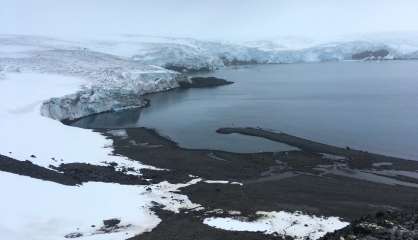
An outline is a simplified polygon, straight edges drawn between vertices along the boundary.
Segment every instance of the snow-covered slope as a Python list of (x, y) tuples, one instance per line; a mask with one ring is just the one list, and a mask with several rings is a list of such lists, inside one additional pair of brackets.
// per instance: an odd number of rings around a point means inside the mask
[[(43, 38), (33, 38), (25, 37), (21, 38), (14, 36), (7, 38), (3, 36), (0, 40), (0, 45), (6, 50), (12, 42), (14, 51), (10, 50), (4, 55), (0, 55), (0, 72), (6, 73), (11, 72), (60, 74), (59, 75), (78, 77), (85, 80), (79, 90), (64, 96), (58, 96), (45, 102), (42, 108), (42, 114), (49, 117), (60, 120), (78, 118), (96, 113), (129, 107), (144, 106), (144, 101), (139, 97), (147, 93), (165, 90), (178, 87), (178, 80), (182, 77), (178, 73), (160, 67), (141, 64), (132, 60), (104, 53), (95, 52), (82, 47), (78, 47), (73, 43)], [(13, 42), (16, 38), (19, 41)]]

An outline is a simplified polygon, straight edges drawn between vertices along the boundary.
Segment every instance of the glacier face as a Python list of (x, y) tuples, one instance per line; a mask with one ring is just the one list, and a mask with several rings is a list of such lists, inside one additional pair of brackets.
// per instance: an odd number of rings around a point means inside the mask
[[(5, 49), (12, 42), (16, 52), (9, 51), (0, 58), (1, 72), (32, 72), (49, 73), (79, 77), (85, 80), (79, 91), (73, 94), (53, 98), (45, 101), (41, 109), (41, 114), (58, 120), (71, 120), (97, 113), (132, 107), (140, 107), (147, 103), (140, 97), (147, 93), (167, 90), (178, 86), (178, 80), (183, 78), (179, 73), (156, 66), (144, 65), (132, 60), (104, 53), (92, 51), (82, 47), (77, 47), (73, 44), (67, 44), (54, 39), (51, 43), (49, 39), (41, 38), (36, 41), (30, 38), (27, 42), (27, 37), (20, 38), (13, 36), (13, 38), (3, 42), (4, 37), (0, 38), (1, 49)], [(17, 44), (21, 44), (26, 48), (17, 48)], [(14, 41), (16, 37), (20, 41)], [(22, 53), (21, 49), (25, 49)]]
[(407, 59), (411, 53), (418, 50), (418, 41), (412, 41), (407, 35), (404, 40), (401, 36), (397, 38), (390, 36), (375, 38), (368, 36), (361, 36), (357, 38), (349, 38), (331, 42), (317, 42), (304, 39), (287, 38), (283, 39), (254, 41), (237, 43), (209, 41), (204, 41), (186, 38), (173, 38), (138, 36), (133, 36), (105, 41), (89, 41), (88, 47), (95, 50), (126, 57), (143, 64), (155, 65), (180, 71), (194, 71), (205, 70), (209, 71), (229, 65), (243, 64), (284, 63), (319, 62), (330, 61), (353, 60), (353, 55), (368, 51), (372, 52), (384, 50), (389, 53), (381, 59)]
[[(147, 103), (140, 97), (145, 94), (176, 88), (185, 77), (181, 72), (203, 71), (210, 71), (230, 65), (249, 64), (263, 64), (317, 62), (350, 60), (364, 56), (364, 60), (385, 59), (418, 59), (418, 41), (400, 37), (380, 38), (365, 37), (360, 40), (353, 38), (327, 43), (315, 43), (305, 40), (294, 43), (297, 39), (287, 39), (282, 43), (278, 40), (269, 40), (235, 43), (197, 40), (188, 38), (153, 37), (133, 35), (104, 37), (97, 39), (60, 40), (51, 38), (34, 36), (0, 35), (0, 80), (3, 72), (32, 72), (49, 73), (80, 77), (85, 80), (79, 92), (46, 100), (42, 109), (42, 114), (58, 120), (75, 119), (97, 113), (132, 107), (140, 107)], [(378, 57), (372, 55), (376, 53), (381, 53)]]
[(82, 90), (72, 94), (47, 100), (43, 102), (41, 109), (41, 115), (59, 120), (72, 120), (99, 113), (111, 111), (117, 111), (123, 109), (135, 107), (142, 107), (146, 105), (146, 101), (140, 98), (137, 94), (103, 90), (96, 87), (86, 90)]

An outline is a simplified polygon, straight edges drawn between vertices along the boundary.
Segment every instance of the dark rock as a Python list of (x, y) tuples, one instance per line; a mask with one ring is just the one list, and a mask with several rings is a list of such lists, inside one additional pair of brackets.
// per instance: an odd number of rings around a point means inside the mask
[(77, 179), (81, 182), (95, 181), (98, 182), (116, 182), (121, 184), (132, 185), (137, 185), (148, 184), (148, 182), (142, 178), (134, 175), (129, 175), (119, 171), (116, 171), (113, 166), (99, 166), (90, 164), (82, 163), (70, 163), (66, 164), (62, 164), (58, 167), (51, 166), (51, 168)]
[(259, 62), (253, 59), (249, 60), (241, 60), (234, 58), (221, 57), (222, 60), (226, 66), (232, 66), (247, 65), (251, 65), (256, 64), (265, 63), (267, 62)]
[(377, 217), (375, 218), (383, 218), (385, 215), (385, 213), (380, 211), (381, 212), (377, 212), (375, 216)]
[(109, 166), (115, 167), (119, 165), (115, 162), (111, 162), (110, 161)]
[(189, 79), (184, 81), (180, 81), (179, 84), (181, 88), (197, 88), (214, 87), (219, 86), (232, 84), (233, 82), (218, 78), (214, 77), (193, 77)]
[(414, 220), (418, 219), (418, 211), (413, 209), (412, 210), (379, 212), (373, 215), (366, 216), (354, 221), (348, 226), (335, 232), (325, 235), (322, 239), (330, 240), (351, 239), (391, 239), (395, 240), (399, 239), (409, 239), (413, 240), (418, 239), (418, 230), (415, 225)]
[(106, 228), (109, 228), (117, 226), (121, 221), (121, 220), (116, 218), (112, 218), (112, 219), (103, 220), (103, 223)]
[(78, 238), (83, 236), (83, 234), (78, 232), (73, 232), (75, 233), (71, 233), (64, 236), (66, 238)]
[(215, 69), (208, 67), (210, 66), (205, 66), (197, 69), (182, 65), (168, 64), (167, 63), (164, 67), (164, 68), (175, 71), (185, 73), (203, 72), (209, 72), (213, 70)]
[(76, 185), (81, 184), (81, 181), (71, 176), (63, 174), (62, 173), (33, 164), (32, 162), (28, 160), (22, 161), (16, 160), (6, 156), (0, 155), (0, 171), (3, 171), (21, 175), (28, 176), (34, 178), (50, 181), (66, 185)]
[(31, 158), (36, 158), (36, 156), (34, 155), (30, 155)]
[(385, 49), (379, 49), (381, 50), (371, 51), (365, 51), (353, 54), (352, 57), (353, 60), (365, 60), (381, 59), (389, 55), (389, 51)]

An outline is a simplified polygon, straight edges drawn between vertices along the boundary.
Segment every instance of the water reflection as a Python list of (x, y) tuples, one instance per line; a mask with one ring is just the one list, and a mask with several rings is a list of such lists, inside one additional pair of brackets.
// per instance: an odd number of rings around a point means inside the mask
[(116, 112), (111, 112), (94, 115), (89, 117), (83, 118), (72, 124), (72, 126), (76, 126), (78, 127), (91, 129), (98, 128), (128, 128), (137, 126), (141, 115), (141, 110), (137, 108), (135, 109), (130, 109), (122, 111)]

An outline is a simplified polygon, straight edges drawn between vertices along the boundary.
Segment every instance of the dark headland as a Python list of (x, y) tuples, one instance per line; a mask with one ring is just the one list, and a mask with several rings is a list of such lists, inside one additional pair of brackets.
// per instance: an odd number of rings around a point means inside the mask
[(183, 81), (179, 81), (179, 84), (181, 88), (205, 88), (221, 86), (226, 85), (233, 84), (234, 82), (219, 78), (213, 77), (192, 77)]

